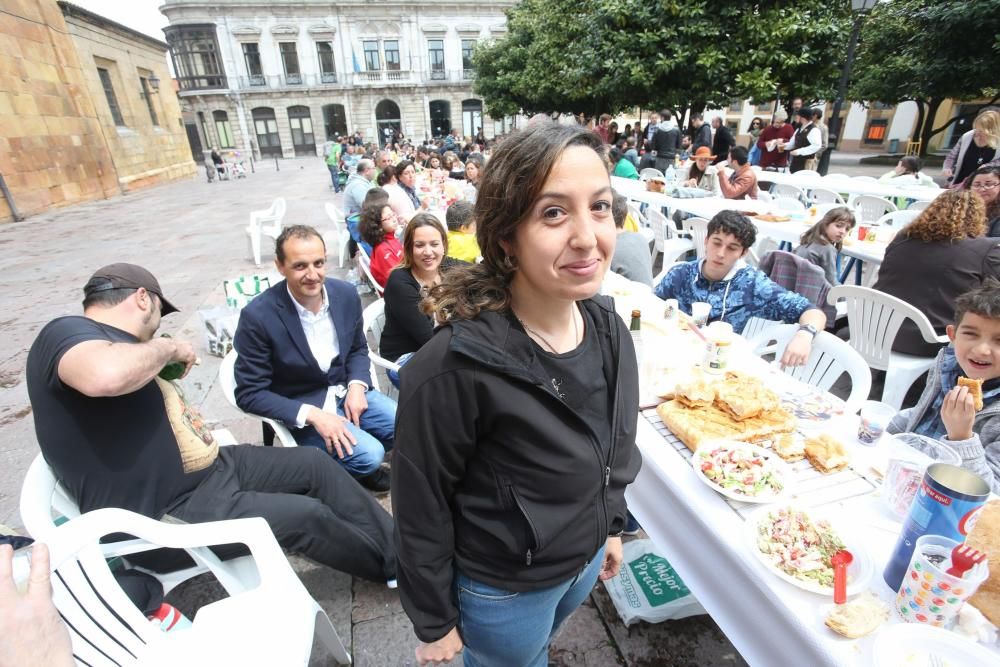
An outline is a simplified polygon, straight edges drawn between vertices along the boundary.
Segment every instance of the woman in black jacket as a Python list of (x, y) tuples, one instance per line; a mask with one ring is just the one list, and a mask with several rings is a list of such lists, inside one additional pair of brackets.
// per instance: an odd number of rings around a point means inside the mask
[(465, 646), (465, 665), (547, 665), (547, 646), (560, 623), (585, 599), (597, 579), (615, 576), (623, 559), (620, 535), (625, 523), (624, 489), (635, 477), (642, 461), (634, 443), (638, 408), (638, 373), (630, 336), (609, 299), (596, 295), (614, 253), (615, 227), (611, 212), (612, 193), (598, 136), (582, 128), (545, 123), (512, 134), (497, 149), (483, 175), (475, 211), (482, 263), (450, 269), (447, 280), (432, 290), (427, 304), (443, 324), (409, 361), (402, 379), (392, 471), (400, 597), (420, 641), (417, 662), (449, 661)]

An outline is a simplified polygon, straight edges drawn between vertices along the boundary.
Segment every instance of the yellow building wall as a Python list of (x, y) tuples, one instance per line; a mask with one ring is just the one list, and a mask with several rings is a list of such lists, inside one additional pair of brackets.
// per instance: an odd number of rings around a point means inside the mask
[[(87, 88), (85, 76), (59, 7), (51, 0), (4, 0), (0, 20), (0, 169), (20, 213), (27, 216), (55, 207), (112, 196), (119, 193), (115, 169)], [(5, 199), (0, 196), (0, 221), (13, 220), (12, 212)]]
[[(70, 12), (64, 17), (83, 70), (84, 78), (113, 158), (119, 182), (124, 190), (132, 190), (154, 184), (192, 176), (196, 171), (183, 123), (178, 99), (172, 88), (166, 60), (166, 45), (161, 46), (107, 24)], [(109, 71), (124, 126), (116, 126), (98, 72), (99, 66)], [(154, 125), (140, 81), (140, 76), (149, 79), (153, 73), (160, 81), (159, 91), (148, 90), (158, 124)]]

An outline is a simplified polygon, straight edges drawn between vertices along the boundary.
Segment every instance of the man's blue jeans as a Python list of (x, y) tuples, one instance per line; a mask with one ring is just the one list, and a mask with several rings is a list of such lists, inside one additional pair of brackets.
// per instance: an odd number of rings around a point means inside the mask
[(548, 648), (551, 640), (564, 620), (570, 616), (587, 597), (595, 585), (604, 557), (603, 546), (578, 575), (560, 584), (544, 589), (527, 592), (515, 592), (497, 588), (473, 580), (457, 571), (454, 580), (455, 595), (459, 608), (459, 630), (465, 646), (463, 656), (465, 667), (506, 667), (510, 666), (545, 667), (548, 663)]
[[(397, 404), (394, 400), (374, 390), (369, 390), (366, 394), (368, 408), (362, 414), (360, 420), (360, 428), (347, 421), (348, 429), (358, 441), (353, 447), (353, 453), (342, 459), (338, 458), (334, 449), (333, 458), (339, 463), (354, 477), (363, 477), (376, 471), (383, 460), (386, 451), (392, 448), (394, 441), (394, 428)], [(326, 443), (314, 427), (308, 424), (305, 428), (292, 430), (292, 434), (299, 446), (312, 446), (326, 451)], [(337, 415), (344, 416), (343, 404), (344, 398), (340, 398), (337, 407)]]
[(331, 175), (332, 181), (332, 185), (335, 192), (340, 192), (339, 177), (339, 170), (337, 166), (328, 164), (328, 169)]

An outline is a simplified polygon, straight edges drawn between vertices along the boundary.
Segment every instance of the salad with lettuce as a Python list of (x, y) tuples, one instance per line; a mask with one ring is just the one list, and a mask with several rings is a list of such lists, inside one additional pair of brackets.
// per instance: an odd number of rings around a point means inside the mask
[(697, 464), (702, 473), (708, 480), (736, 496), (756, 497), (778, 495), (785, 487), (780, 476), (766, 457), (747, 446), (720, 445), (699, 449)]
[(789, 508), (782, 508), (768, 513), (766, 517), (757, 524), (758, 533), (757, 546), (773, 565), (790, 576), (808, 582), (814, 582), (825, 588), (832, 588), (834, 575), (831, 559), (835, 553), (846, 547), (826, 520), (814, 520), (804, 512)]

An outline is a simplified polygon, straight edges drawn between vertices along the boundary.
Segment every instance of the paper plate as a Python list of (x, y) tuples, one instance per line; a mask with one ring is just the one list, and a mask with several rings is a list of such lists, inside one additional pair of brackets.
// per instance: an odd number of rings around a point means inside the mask
[(875, 640), (873, 646), (872, 664), (876, 667), (923, 666), (931, 664), (930, 656), (935, 654), (941, 661), (942, 667), (994, 667), (999, 663), (997, 655), (981, 645), (947, 630), (923, 624), (899, 623), (882, 628)]
[[(848, 567), (847, 595), (852, 596), (866, 590), (874, 572), (874, 563), (864, 544), (852, 536), (843, 526), (834, 519), (814, 510), (806, 510), (793, 506), (787, 506), (792, 510), (804, 512), (813, 521), (824, 519), (830, 521), (831, 525), (853, 556), (853, 561)], [(770, 573), (800, 589), (822, 595), (833, 596), (833, 586), (823, 587), (817, 582), (800, 579), (788, 574), (771, 561), (771, 559), (758, 548), (758, 525), (767, 518), (770, 512), (775, 511), (775, 507), (766, 507), (754, 512), (746, 521), (746, 540), (748, 549)]]
[[(788, 486), (791, 476), (789, 466), (774, 452), (752, 444), (727, 440), (717, 440), (703, 443), (694, 454), (691, 460), (693, 469), (697, 477), (708, 486), (725, 497), (742, 502), (751, 503), (771, 503), (780, 501), (788, 496)], [(701, 469), (701, 464), (700, 452), (709, 451), (721, 446), (733, 449), (745, 450), (758, 455), (765, 459), (768, 465), (782, 484), (782, 491), (775, 494), (765, 494), (754, 496), (747, 496), (725, 488), (708, 478)]]

